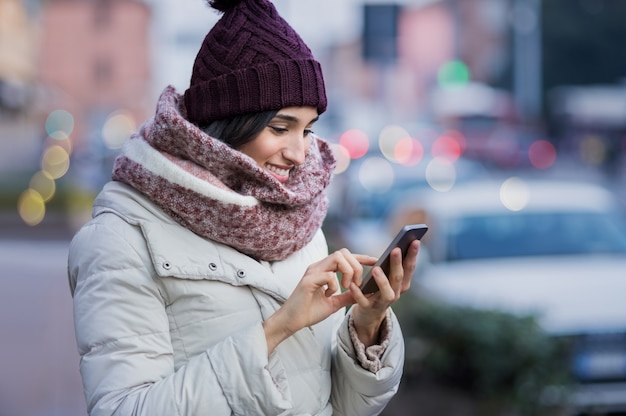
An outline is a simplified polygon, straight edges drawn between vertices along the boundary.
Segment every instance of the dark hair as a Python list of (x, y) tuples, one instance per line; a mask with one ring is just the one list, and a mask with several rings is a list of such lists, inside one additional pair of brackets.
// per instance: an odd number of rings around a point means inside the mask
[(279, 110), (272, 110), (262, 112), (242, 114), (225, 119), (217, 120), (211, 122), (207, 125), (199, 127), (208, 135), (225, 143), (235, 149), (255, 139), (276, 115)]

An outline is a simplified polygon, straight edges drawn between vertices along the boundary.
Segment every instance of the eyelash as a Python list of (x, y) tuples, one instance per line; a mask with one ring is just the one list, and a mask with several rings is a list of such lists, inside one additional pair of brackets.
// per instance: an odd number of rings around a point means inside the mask
[[(289, 129), (280, 127), (272, 126), (268, 126), (277, 133), (280, 134), (287, 132), (288, 132)], [(314, 133), (311, 129), (306, 129), (304, 130), (305, 136), (308, 136)]]

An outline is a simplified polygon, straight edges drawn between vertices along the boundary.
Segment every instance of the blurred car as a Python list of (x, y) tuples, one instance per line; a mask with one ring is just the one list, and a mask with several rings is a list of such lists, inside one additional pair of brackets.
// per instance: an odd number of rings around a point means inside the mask
[(460, 184), (447, 192), (421, 193), (417, 199), (398, 210), (398, 221), (412, 212), (429, 225), (430, 230), (423, 240), (418, 276), (412, 288), (421, 294), (458, 305), (524, 314), (536, 314), (543, 329), (552, 335), (567, 337), (574, 343), (570, 369), (577, 385), (571, 403), (577, 408), (626, 409), (626, 269), (626, 231), (622, 208), (612, 193), (596, 185), (553, 181), (529, 181), (513, 178), (506, 181), (483, 181)]
[(530, 165), (529, 152), (531, 144), (542, 137), (541, 132), (520, 122), (518, 111), (514, 103), (514, 99), (509, 92), (481, 83), (471, 82), (461, 86), (436, 88), (432, 91), (430, 100), (433, 114), (441, 125), (459, 132), (465, 137), (465, 147), (464, 156), (500, 168), (513, 168), (526, 167)]
[(379, 156), (369, 156), (353, 162), (349, 170), (336, 177), (332, 185), (334, 194), (331, 198), (331, 214), (333, 227), (342, 247), (348, 247), (352, 252), (380, 256), (398, 229), (391, 229), (389, 222), (394, 220), (391, 215), (399, 205), (403, 203), (407, 195), (419, 194), (428, 189), (447, 189), (459, 183), (478, 178), (487, 178), (489, 174), (481, 163), (462, 158), (452, 161), (442, 158), (423, 158), (417, 165), (405, 166), (387, 161)]

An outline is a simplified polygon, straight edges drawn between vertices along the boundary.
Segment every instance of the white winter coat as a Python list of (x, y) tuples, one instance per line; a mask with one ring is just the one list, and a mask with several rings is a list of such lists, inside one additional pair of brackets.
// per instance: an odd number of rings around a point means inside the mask
[(94, 203), (94, 219), (80, 230), (71, 243), (69, 258), (69, 278), (74, 301), (74, 318), (84, 390), (90, 415), (206, 416), (211, 415), (374, 415), (380, 413), (397, 389), (401, 376), (404, 357), (404, 344), (398, 324), (393, 314), (391, 341), (382, 357), (382, 367), (376, 374), (366, 370), (359, 364), (348, 330), (347, 319), (343, 311), (312, 327), (301, 330), (280, 344), (269, 357), (262, 322), (281, 306), (302, 277), (308, 265), (327, 256), (327, 246), (321, 230), (310, 244), (283, 261), (270, 263), (256, 261), (227, 246), (202, 238), (182, 227), (136, 191), (122, 183), (110, 182)]

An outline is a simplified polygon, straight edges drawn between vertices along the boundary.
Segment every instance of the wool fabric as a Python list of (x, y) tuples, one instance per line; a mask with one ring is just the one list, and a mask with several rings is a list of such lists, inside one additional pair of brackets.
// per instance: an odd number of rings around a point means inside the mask
[(202, 126), (214, 121), (248, 113), (276, 110), (291, 106), (313, 106), (321, 114), (326, 110), (327, 101), (321, 65), (315, 59), (311, 51), (291, 26), (280, 16), (272, 3), (267, 0), (225, 0), (208, 2), (224, 14), (207, 34), (195, 59), (189, 87), (185, 92), (185, 102), (189, 121)]
[(199, 235), (230, 246), (259, 260), (281, 260), (308, 244), (321, 226), (329, 204), (325, 192), (330, 182), (335, 162), (329, 143), (313, 135), (304, 163), (294, 168), (285, 184), (280, 182), (248, 156), (209, 136), (187, 119), (183, 98), (169, 85), (160, 96), (154, 118), (146, 122), (125, 144), (114, 165), (113, 179), (128, 184), (146, 195), (179, 223)]

